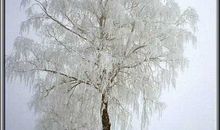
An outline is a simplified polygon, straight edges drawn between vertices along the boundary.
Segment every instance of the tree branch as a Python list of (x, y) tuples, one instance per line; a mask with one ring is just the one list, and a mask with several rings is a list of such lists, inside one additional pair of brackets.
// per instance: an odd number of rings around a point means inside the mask
[(67, 27), (61, 22), (48, 13), (47, 9), (46, 8), (40, 1), (36, 0), (35, 0), (39, 5), (44, 13), (52, 20), (59, 25), (70, 32), (76, 35), (86, 41), (92, 44), (93, 44), (93, 42), (89, 40), (85, 37), (71, 29)]

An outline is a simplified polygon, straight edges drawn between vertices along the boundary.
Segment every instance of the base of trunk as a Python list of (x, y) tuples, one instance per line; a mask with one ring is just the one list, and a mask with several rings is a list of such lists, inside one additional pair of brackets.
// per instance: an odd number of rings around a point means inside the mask
[(110, 130), (111, 124), (109, 119), (108, 108), (108, 101), (105, 101), (105, 96), (103, 93), (102, 97), (102, 101), (101, 108), (102, 112), (101, 113), (102, 120), (102, 124), (103, 130)]

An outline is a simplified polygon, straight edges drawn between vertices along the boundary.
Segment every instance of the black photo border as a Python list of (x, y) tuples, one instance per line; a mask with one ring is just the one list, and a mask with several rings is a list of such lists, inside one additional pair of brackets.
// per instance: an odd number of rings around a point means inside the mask
[(1, 107), (0, 108), (1, 108), (0, 115), (1, 116), (0, 119), (0, 128), (1, 130), (5, 130), (5, 63), (4, 65), (5, 61), (5, 0), (1, 0), (0, 3), (0, 42), (1, 40), (0, 49), (0, 63), (1, 61), (0, 68), (0, 103)]

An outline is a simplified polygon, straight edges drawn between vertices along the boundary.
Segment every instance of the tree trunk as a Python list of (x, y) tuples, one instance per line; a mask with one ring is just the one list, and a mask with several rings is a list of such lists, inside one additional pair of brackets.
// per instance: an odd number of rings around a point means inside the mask
[(110, 130), (111, 124), (109, 119), (108, 108), (108, 101), (105, 100), (105, 96), (106, 95), (102, 94), (102, 100), (101, 107), (101, 111), (102, 125), (103, 130)]

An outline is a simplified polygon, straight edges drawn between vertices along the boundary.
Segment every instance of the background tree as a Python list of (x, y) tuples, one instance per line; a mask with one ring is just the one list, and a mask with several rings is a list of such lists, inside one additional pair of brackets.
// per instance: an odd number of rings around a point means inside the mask
[[(172, 0), (67, 0), (22, 0), (21, 6), (25, 7), (28, 19), (21, 24), (21, 35), (15, 40), (14, 51), (6, 60), (6, 74), (9, 80), (13, 80), (18, 77), (23, 81), (33, 86), (35, 94), (32, 103), (32, 107), (38, 112), (40, 117), (36, 129), (41, 130), (90, 130), (101, 129), (105, 130), (116, 129), (132, 129), (131, 123), (134, 112), (138, 115), (140, 112), (142, 129), (144, 129), (153, 111), (157, 111), (163, 109), (163, 104), (158, 100), (164, 87), (175, 86), (175, 80), (178, 70), (184, 68), (187, 61), (184, 57), (184, 43), (190, 41), (194, 42), (197, 40), (193, 34), (196, 29), (195, 25), (197, 21), (198, 17), (194, 9), (189, 8), (182, 12), (177, 4)], [(37, 37), (32, 39), (25, 36), (31, 30), (36, 32)]]

